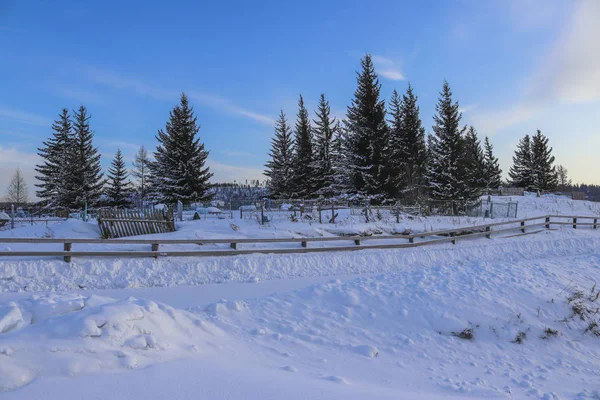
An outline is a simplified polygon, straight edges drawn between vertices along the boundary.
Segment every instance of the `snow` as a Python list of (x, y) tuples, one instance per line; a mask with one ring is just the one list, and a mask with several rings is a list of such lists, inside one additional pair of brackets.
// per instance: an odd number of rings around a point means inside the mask
[[(548, 399), (592, 399), (600, 397), (600, 340), (591, 328), (600, 299), (594, 282), (600, 282), (600, 230), (563, 227), (526, 236), (483, 238), (420, 248), (333, 253), (223, 257), (144, 259), (77, 259), (70, 264), (54, 259), (0, 259), (0, 390), (2, 399), (168, 399), (345, 399), (531, 398)], [(344, 215), (336, 225), (289, 221), (282, 217), (263, 227), (254, 220), (229, 221), (207, 220), (180, 223), (178, 231), (163, 237), (297, 237), (397, 229), (426, 230), (477, 224), (473, 219), (432, 217), (363, 223), (358, 216)], [(519, 217), (550, 214), (599, 215), (598, 205), (555, 196), (519, 197)], [(72, 220), (47, 226), (27, 226), (0, 233), (5, 236), (98, 237), (97, 226)]]

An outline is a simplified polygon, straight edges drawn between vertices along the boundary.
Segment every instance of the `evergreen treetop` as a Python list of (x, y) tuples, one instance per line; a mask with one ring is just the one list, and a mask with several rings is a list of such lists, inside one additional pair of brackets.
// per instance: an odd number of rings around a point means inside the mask
[(108, 181), (107, 194), (110, 199), (110, 205), (114, 207), (125, 207), (131, 205), (132, 185), (129, 179), (129, 175), (120, 149), (118, 149), (111, 163), (111, 166), (108, 170)]
[(165, 130), (159, 130), (156, 137), (159, 143), (154, 154), (154, 161), (149, 164), (152, 175), (152, 183), (155, 199), (160, 202), (171, 204), (181, 201), (185, 204), (206, 200), (210, 198), (208, 191), (210, 179), (213, 175), (206, 163), (209, 153), (205, 148), (198, 135), (200, 127), (197, 123), (197, 119), (185, 93), (181, 93), (180, 103), (171, 110), (169, 120), (166, 124)]
[(288, 124), (284, 111), (280, 110), (280, 115), (275, 124), (275, 133), (271, 143), (271, 149), (269, 153), (270, 159), (265, 166), (266, 169), (264, 173), (270, 180), (269, 185), (270, 193), (273, 198), (283, 198), (287, 199), (291, 197), (291, 193), (293, 182), (294, 147), (291, 130)]

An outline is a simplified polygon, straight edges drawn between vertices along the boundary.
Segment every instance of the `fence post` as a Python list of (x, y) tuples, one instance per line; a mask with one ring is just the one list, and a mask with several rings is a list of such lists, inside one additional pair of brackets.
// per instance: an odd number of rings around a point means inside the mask
[(242, 205), (240, 205), (240, 211), (239, 209), (240, 213), (240, 220), (243, 219), (243, 214)]
[[(63, 247), (65, 252), (70, 252), (72, 248), (72, 243), (67, 243), (65, 242)], [(64, 257), (64, 261), (70, 263), (71, 261), (71, 256), (69, 255), (70, 256), (65, 255)]]
[(546, 217), (546, 223), (545, 227), (546, 229), (550, 229), (550, 217)]
[(488, 234), (486, 234), (486, 238), (491, 239), (491, 228), (490, 226), (486, 226), (486, 232), (488, 232)]
[(594, 225), (593, 224), (593, 229), (597, 229), (597, 218), (595, 218), (593, 223)]
[(11, 207), (11, 229), (14, 229), (14, 223), (15, 215), (14, 204), (12, 204)]
[(577, 229), (577, 218), (573, 218), (573, 229)]
[(525, 221), (521, 221), (521, 229), (522, 233), (525, 233)]
[(302, 241), (301, 244), (302, 247), (305, 248), (307, 247), (307, 241)]
[(360, 245), (360, 241), (361, 243), (360, 239), (355, 239), (354, 241), (355, 245)]
[(264, 225), (265, 220), (264, 215), (264, 204), (261, 204), (261, 225)]
[[(158, 252), (159, 250), (159, 243), (152, 243), (151, 246), (151, 250), (154, 252)], [(158, 255), (156, 254), (155, 253), (154, 258), (158, 258)]]
[(322, 224), (322, 210), (320, 205), (318, 206), (319, 218), (319, 223)]

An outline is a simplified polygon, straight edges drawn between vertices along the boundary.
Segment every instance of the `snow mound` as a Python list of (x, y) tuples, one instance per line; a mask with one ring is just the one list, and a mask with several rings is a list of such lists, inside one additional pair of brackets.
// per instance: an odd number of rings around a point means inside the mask
[[(587, 324), (570, 317), (574, 309), (568, 298), (577, 285), (594, 305), (600, 297), (592, 283), (599, 280), (600, 254), (596, 253), (556, 258), (542, 261), (476, 262), (461, 261), (449, 264), (341, 282), (337, 280), (295, 291), (247, 301), (241, 306), (224, 301), (208, 307), (201, 315), (228, 333), (249, 344), (259, 355), (266, 352), (283, 357), (293, 357), (303, 370), (323, 373), (324, 379), (339, 383), (347, 382), (377, 385), (397, 380), (398, 373), (402, 374), (402, 381), (413, 382), (417, 387), (434, 386), (443, 391), (484, 398), (506, 398), (505, 387), (517, 397), (550, 398), (555, 391), (570, 398), (584, 388), (595, 387), (600, 369), (596, 361), (600, 355), (600, 340), (585, 330)], [(578, 371), (570, 378), (566, 378), (570, 371)]]
[(38, 375), (70, 375), (82, 372), (142, 367), (158, 362), (177, 358), (194, 352), (201, 347), (201, 340), (219, 334), (218, 329), (202, 321), (190, 313), (151, 301), (132, 298), (118, 300), (94, 295), (87, 297), (76, 294), (53, 294), (41, 296), (35, 296), (16, 302), (0, 304), (0, 390), (11, 390), (28, 383)]

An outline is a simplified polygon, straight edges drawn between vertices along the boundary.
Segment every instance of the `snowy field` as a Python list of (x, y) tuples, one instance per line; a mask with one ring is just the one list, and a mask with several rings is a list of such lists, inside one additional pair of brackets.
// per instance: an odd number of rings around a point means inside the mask
[[(543, 399), (600, 399), (600, 315), (600, 293), (600, 230), (561, 228), (526, 236), (485, 238), (413, 249), (369, 250), (348, 253), (116, 260), (75, 258), (70, 265), (56, 259), (0, 259), (0, 398), (5, 399), (350, 399), (526, 398)], [(474, 218), (405, 218), (401, 222), (365, 223), (349, 215), (335, 225), (280, 220), (262, 227), (255, 221), (207, 220), (184, 222), (170, 237), (293, 237), (327, 235), (356, 231), (429, 230), (482, 223)], [(552, 196), (540, 197), (519, 198), (519, 218), (547, 214), (600, 215), (600, 205)], [(30, 226), (0, 232), (2, 236), (99, 237), (96, 225), (72, 221), (48, 226)], [(5, 249), (17, 245), (0, 244)]]

